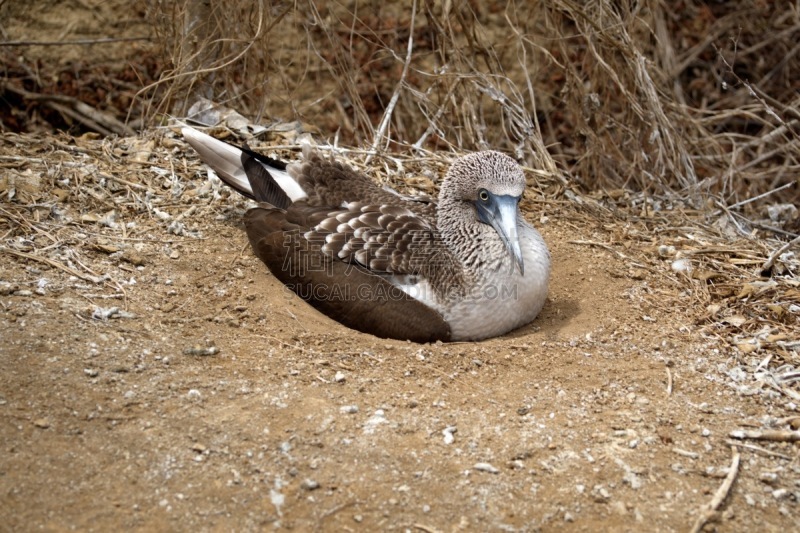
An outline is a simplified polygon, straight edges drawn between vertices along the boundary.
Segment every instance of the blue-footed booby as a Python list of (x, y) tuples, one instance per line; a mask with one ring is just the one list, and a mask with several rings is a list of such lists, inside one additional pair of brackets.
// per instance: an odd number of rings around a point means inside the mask
[(498, 336), (531, 322), (540, 312), (547, 296), (551, 255), (539, 233), (521, 216), (518, 205), (527, 184), (521, 167), (510, 157), (495, 151), (481, 151), (455, 159), (444, 178), (437, 200), (403, 196), (378, 184), (344, 164), (322, 156), (306, 146), (302, 161), (288, 165), (245, 148), (238, 148), (187, 126), (183, 131), (184, 138), (228, 186), (259, 203), (245, 214), (244, 223), (253, 251), (280, 281), (324, 314), (350, 328), (378, 336), (420, 342), (478, 340)]

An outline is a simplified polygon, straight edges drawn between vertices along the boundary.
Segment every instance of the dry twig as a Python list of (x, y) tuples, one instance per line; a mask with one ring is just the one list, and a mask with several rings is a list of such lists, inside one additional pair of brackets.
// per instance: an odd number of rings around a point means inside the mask
[(670, 366), (672, 365), (668, 364), (665, 367), (665, 368), (667, 375), (667, 391), (666, 391), (668, 396), (671, 396), (673, 391), (673, 377), (672, 372)]
[(782, 430), (735, 430), (730, 432), (729, 437), (736, 439), (743, 440), (747, 439), (780, 442), (800, 442), (800, 431)]
[(99, 283), (103, 281), (103, 278), (85, 275), (70, 267), (48, 258), (11, 249), (6, 247), (0, 246), (0, 252), (6, 253), (27, 259), (47, 264), (53, 267), (61, 270), (80, 279), (94, 283)]
[(719, 508), (727, 496), (737, 475), (740, 459), (740, 455), (736, 446), (731, 446), (732, 456), (732, 461), (725, 479), (718, 489), (711, 501), (702, 509), (700, 515), (695, 522), (690, 533), (697, 533), (701, 531), (705, 524), (715, 516)]
[(114, 133), (122, 135), (135, 135), (135, 131), (108, 113), (96, 109), (75, 98), (69, 96), (52, 94), (38, 94), (6, 84), (4, 89), (28, 100), (43, 102), (66, 117), (76, 120), (93, 130), (106, 135), (110, 135)]
[(8, 41), (0, 42), (0, 47), (33, 46), (58, 46), (85, 45), (104, 44), (120, 42), (147, 41), (153, 40), (151, 37), (141, 36), (143, 37), (98, 38), (100, 39), (85, 39), (61, 41)]
[(775, 457), (786, 460), (793, 460), (794, 457), (774, 451), (752, 444), (742, 442), (726, 441), (731, 446), (738, 446), (745, 449), (750, 450), (759, 454), (769, 457)]
[[(415, 25), (415, 20), (417, 8), (417, 1), (414, 0), (412, 4), (411, 18), (406, 57), (401, 75), (391, 99), (385, 111), (382, 119), (375, 134), (372, 146), (372, 151), (377, 152), (391, 120), (393, 112), (400, 96), (401, 91), (405, 83), (411, 61), (413, 49), (413, 37)], [(370, 162), (372, 155), (367, 158), (366, 163)]]
[(772, 267), (777, 259), (779, 257), (789, 249), (794, 246), (800, 244), (800, 236), (793, 239), (777, 249), (771, 253), (767, 260), (762, 264), (761, 269), (762, 272), (769, 271)]

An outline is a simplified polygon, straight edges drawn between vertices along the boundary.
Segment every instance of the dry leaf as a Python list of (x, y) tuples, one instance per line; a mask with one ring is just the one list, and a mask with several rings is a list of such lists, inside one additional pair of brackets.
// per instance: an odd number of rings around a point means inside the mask
[(741, 315), (732, 315), (734, 316), (727, 317), (722, 320), (723, 323), (726, 323), (736, 327), (740, 327), (747, 322), (747, 318)]

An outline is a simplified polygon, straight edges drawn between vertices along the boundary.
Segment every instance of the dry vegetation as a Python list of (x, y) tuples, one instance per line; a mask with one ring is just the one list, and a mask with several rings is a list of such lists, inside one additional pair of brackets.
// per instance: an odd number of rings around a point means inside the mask
[[(376, 147), (473, 150), (490, 146), (507, 150), (532, 163), (543, 141), (560, 167), (589, 189), (627, 187), (652, 193), (674, 192), (698, 205), (711, 193), (729, 205), (791, 183), (798, 170), (798, 53), (796, 44), (800, 13), (770, 2), (711, 3), (695, 2), (578, 2), (501, 3), (419, 1), (412, 8), (384, 2), (359, 2), (355, 8), (335, 2), (242, 3), (223, 12), (201, 10), (202, 2), (182, 4), (187, 11), (155, 10), (160, 40), (173, 66), (162, 75), (162, 82), (140, 96), (155, 104), (146, 111), (184, 115), (193, 95), (211, 96), (255, 120), (301, 118), (325, 131), (338, 131), (341, 143)], [(777, 196), (785, 202), (799, 198), (794, 188)]]
[[(85, 65), (77, 59), (51, 66), (24, 60), (36, 54), (17, 55), (18, 47), (3, 46), (5, 75), (3, 120), (6, 130), (31, 131), (48, 122), (57, 127), (73, 126), (76, 132), (94, 128), (90, 117), (82, 118), (64, 101), (48, 108), (47, 97), (75, 98), (120, 119), (132, 118), (134, 125), (156, 125), (165, 115), (184, 116), (198, 95), (211, 98), (258, 122), (301, 119), (324, 132), (337, 132), (339, 143), (385, 149), (472, 150), (490, 146), (514, 153), (532, 165), (552, 171), (543, 144), (560, 169), (587, 190), (627, 188), (652, 194), (670, 193), (698, 208), (710, 197), (730, 206), (793, 183), (798, 171), (798, 29), (800, 18), (795, 6), (755, 0), (735, 3), (673, 2), (452, 2), (416, 1), (410, 6), (385, 2), (233, 2), (222, 7), (205, 2), (152, 2), (133, 4), (151, 26), (128, 31), (123, 37), (136, 37), (149, 30), (151, 41), (121, 45), (138, 47), (135, 59), (123, 65)], [(769, 196), (768, 202), (797, 203), (796, 185)], [(17, 16), (21, 7), (3, 5), (7, 17)]]
[[(4, 122), (6, 130), (36, 130), (45, 120), (60, 128), (73, 124), (76, 132), (95, 127), (63, 102), (55, 109), (41, 103), (49, 97), (73, 98), (137, 124), (156, 125), (165, 114), (183, 117), (196, 96), (210, 97), (256, 121), (301, 119), (325, 132), (338, 132), (339, 143), (394, 150), (409, 146), (424, 150), (471, 150), (490, 146), (509, 151), (532, 164), (551, 170), (543, 145), (561, 169), (588, 190), (628, 188), (653, 194), (671, 193), (699, 208), (710, 196), (729, 206), (793, 183), (799, 166), (797, 71), (800, 61), (796, 43), (800, 15), (792, 4), (779, 9), (771, 2), (578, 2), (556, 0), (544, 2), (412, 2), (412, 7), (390, 2), (238, 2), (215, 8), (204, 2), (138, 2), (139, 15), (151, 23), (148, 44), (131, 43), (139, 53), (124, 65), (86, 65), (77, 60), (54, 66), (28, 61), (37, 54), (16, 54), (25, 47), (3, 47), (6, 77)], [(768, 202), (796, 203), (799, 194), (794, 186), (769, 196)], [(6, 16), (17, 16), (14, 6), (5, 5)], [(142, 28), (127, 36), (141, 36)]]
[[(147, 231), (171, 233), (176, 240), (193, 238), (189, 215), (215, 213), (219, 192), (203, 181), (187, 185), (162, 169), (179, 160), (184, 181), (201, 174), (197, 159), (187, 162), (174, 135), (175, 117), (194, 119), (223, 135), (259, 135), (249, 143), (286, 152), (298, 133), (313, 132), (349, 153), (356, 166), (376, 157), (379, 177), (400, 188), (435, 192), (436, 183), (424, 176), (432, 166), (443, 167), (450, 153), (491, 147), (512, 153), (530, 169), (536, 183), (523, 208), (532, 213), (542, 206), (594, 237), (577, 239), (571, 244), (608, 252), (625, 265), (623, 275), (635, 280), (657, 280), (662, 289), (645, 286), (640, 296), (647, 306), (667, 312), (676, 294), (689, 301), (687, 334), (728, 345), (727, 374), (739, 394), (778, 397), (795, 406), (800, 397), (800, 291), (798, 251), (800, 228), (800, 12), (795, 4), (755, 0), (739, 2), (567, 0), (494, 2), (413, 0), (408, 2), (256, 1), (218, 2), (136, 1), (130, 18), (114, 26), (119, 38), (134, 39), (107, 45), (132, 48), (128, 61), (82, 59), (81, 45), (64, 46), (61, 61), (53, 61), (39, 48), (20, 43), (0, 47), (4, 78), (0, 83), (0, 117), (4, 149), (11, 146), (27, 155), (0, 155), (0, 231), (3, 260), (25, 260), (97, 282), (84, 257), (88, 253), (123, 254), (105, 239), (126, 229), (114, 221), (117, 215), (150, 217)], [(101, 226), (104, 238), (81, 241), (70, 227), (42, 230), (38, 219), (68, 197), (77, 207), (76, 219)], [(220, 115), (194, 112), (201, 97), (243, 114), (217, 124)], [(27, 16), (20, 5), (0, 2), (0, 22), (10, 27)], [(74, 188), (65, 190), (50, 162), (57, 155)], [(43, 143), (31, 135), (59, 128), (72, 134)], [(95, 16), (109, 22), (115, 15), (101, 2)], [(777, 440), (797, 439), (797, 417), (790, 429)], [(155, 161), (162, 167), (146, 176), (140, 171)], [(716, 511), (730, 487), (710, 504)], [(124, 290), (112, 280), (103, 280), (110, 290)], [(398, 179), (398, 167), (414, 178)], [(129, 250), (122, 260), (137, 265)], [(52, 255), (67, 244), (70, 253)], [(86, 161), (102, 161), (89, 171)]]

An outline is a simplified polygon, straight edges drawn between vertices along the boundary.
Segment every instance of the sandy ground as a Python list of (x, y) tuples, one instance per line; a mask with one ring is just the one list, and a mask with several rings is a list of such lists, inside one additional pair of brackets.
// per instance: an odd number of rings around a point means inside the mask
[[(539, 197), (535, 181), (523, 209), (548, 242), (554, 261), (550, 298), (537, 321), (504, 337), (479, 343), (423, 345), (381, 339), (349, 330), (321, 315), (286, 290), (250, 252), (240, 220), (245, 204), (236, 197), (216, 197), (190, 148), (168, 134), (156, 143), (135, 138), (107, 143), (85, 139), (8, 137), (4, 145), (5, 200), (12, 182), (15, 195), (0, 205), (0, 365), (0, 530), (306, 530), (515, 531), (548, 530), (687, 531), (722, 483), (732, 460), (730, 431), (772, 425), (777, 418), (796, 415), (797, 405), (781, 394), (732, 386), (729, 370), (739, 355), (727, 341), (697, 328), (697, 301), (685, 287), (671, 282), (670, 263), (637, 243), (599, 247), (630, 222), (600, 218), (571, 201)], [(800, 476), (796, 443), (753, 443), (760, 449), (742, 448), (735, 481), (712, 527), (725, 531), (790, 531), (796, 526)]]
[[(697, 241), (701, 232), (684, 217), (643, 219), (612, 216), (557, 185), (532, 182), (523, 210), (545, 237), (554, 258), (550, 298), (537, 321), (502, 338), (476, 343), (422, 345), (379, 339), (344, 329), (287, 292), (250, 252), (241, 224), (244, 203), (212, 189), (192, 152), (179, 138), (161, 134), (107, 141), (41, 135), (0, 137), (0, 531), (240, 531), (292, 529), (298, 531), (689, 531), (730, 474), (733, 482), (706, 530), (790, 532), (797, 529), (800, 474), (797, 443), (731, 440), (731, 431), (746, 429), (798, 430), (796, 388), (768, 386), (769, 371), (781, 363), (785, 377), (800, 365), (797, 350), (778, 343), (798, 337), (790, 297), (775, 302), (779, 321), (759, 307), (741, 315), (742, 286), (683, 277), (670, 268), (676, 250), (658, 254), (659, 246), (706, 248), (690, 258), (695, 266), (736, 264), (757, 282), (764, 250), (746, 242)], [(146, 34), (140, 10), (119, 16), (121, 2), (38, 2), (46, 10), (6, 5), (8, 38), (49, 40)], [(23, 50), (30, 60), (115, 60), (114, 52), (136, 53), (137, 42), (87, 47), (33, 47)], [(766, 334), (793, 331), (793, 335), (768, 344)], [(712, 248), (723, 258), (717, 264), (706, 261)], [(763, 337), (745, 337), (762, 326), (768, 330)], [(781, 286), (797, 281), (786, 271)]]

